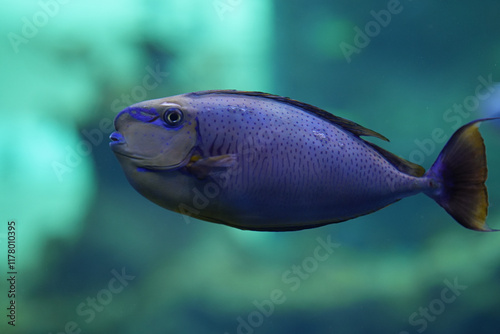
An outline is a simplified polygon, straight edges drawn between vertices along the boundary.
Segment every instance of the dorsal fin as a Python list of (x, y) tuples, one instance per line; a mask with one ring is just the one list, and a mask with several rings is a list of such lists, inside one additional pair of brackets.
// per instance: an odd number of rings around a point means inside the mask
[(358, 137), (361, 136), (372, 136), (386, 141), (390, 141), (386, 137), (376, 132), (349, 120), (334, 115), (324, 110), (309, 104), (295, 100), (290, 98), (261, 92), (251, 91), (225, 90), (210, 90), (206, 91), (201, 91), (188, 94), (198, 96), (212, 94), (227, 94), (242, 95), (266, 98), (297, 107), (301, 109), (338, 126)]
[(374, 144), (367, 141), (363, 141), (368, 145), (378, 152), (380, 154), (390, 163), (400, 171), (406, 174), (413, 176), (420, 177), (425, 174), (425, 169), (421, 166), (417, 164), (413, 163), (390, 152)]
[[(189, 95), (199, 96), (213, 94), (227, 94), (242, 95), (266, 98), (297, 107), (338, 126), (358, 137), (363, 136), (370, 136), (389, 141), (386, 137), (376, 132), (351, 121), (334, 115), (324, 110), (309, 104), (305, 103), (285, 97), (261, 92), (249, 91), (227, 90), (210, 90), (191, 93)], [(409, 175), (419, 177), (424, 175), (425, 169), (421, 166), (406, 160), (372, 143), (360, 138), (364, 142), (380, 154), (390, 163), (400, 171)]]

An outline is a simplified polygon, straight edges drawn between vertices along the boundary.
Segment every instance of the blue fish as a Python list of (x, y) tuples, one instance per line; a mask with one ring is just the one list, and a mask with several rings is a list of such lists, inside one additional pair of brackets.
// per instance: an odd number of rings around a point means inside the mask
[(344, 221), (374, 212), (405, 197), (422, 193), (432, 198), (463, 226), (476, 231), (493, 231), (486, 223), (488, 203), (485, 182), (487, 175), (485, 148), (478, 127), (480, 123), (493, 118), (475, 120), (459, 128), (450, 139), (431, 168), (426, 172), (424, 168), (395, 155), (360, 137), (370, 136), (385, 140), (384, 136), (346, 119), (338, 117), (311, 105), (284, 97), (258, 92), (226, 90), (196, 92), (141, 102), (126, 108), (117, 115), (115, 121), (116, 132), (112, 132), (110, 145), (132, 186), (141, 194), (153, 202), (167, 209), (200, 219), (243, 229), (263, 231), (288, 231), (306, 229)]

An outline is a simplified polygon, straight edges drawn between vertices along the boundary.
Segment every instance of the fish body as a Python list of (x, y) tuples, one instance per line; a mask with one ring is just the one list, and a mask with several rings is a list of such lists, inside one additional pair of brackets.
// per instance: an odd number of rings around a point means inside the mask
[[(476, 230), (490, 230), (485, 223), (487, 204), (484, 182), (486, 175), (485, 161), (474, 167), (474, 173), (479, 174), (477, 184), (480, 195), (474, 198), (478, 203), (471, 212), (457, 214), (449, 207), (450, 195), (443, 177), (443, 170), (447, 171), (449, 160), (458, 158), (444, 151), (433, 168), (426, 173), (424, 169), (364, 140), (360, 136), (372, 136), (387, 140), (384, 136), (348, 120), (341, 118), (308, 104), (282, 97), (263, 93), (226, 90), (196, 92), (143, 102), (130, 106), (118, 114), (115, 120), (116, 131), (111, 136), (111, 145), (130, 183), (139, 193), (164, 208), (205, 220), (244, 229), (270, 231), (299, 230), (347, 220), (376, 211), (405, 197), (423, 192), (433, 198), (463, 225)], [(477, 128), (478, 122), (472, 122), (449, 141), (453, 147), (462, 146), (466, 134), (473, 149), (484, 148)]]

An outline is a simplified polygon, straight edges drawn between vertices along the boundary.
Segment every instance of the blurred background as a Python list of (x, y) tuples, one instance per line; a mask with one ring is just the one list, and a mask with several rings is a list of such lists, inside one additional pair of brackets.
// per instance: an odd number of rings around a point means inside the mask
[[(0, 333), (395, 333), (497, 333), (500, 313), (500, 234), (472, 232), (460, 226), (424, 194), (409, 198), (378, 212), (340, 224), (305, 231), (281, 233), (249, 232), (187, 218), (163, 209), (143, 198), (130, 186), (108, 145), (113, 118), (122, 108), (139, 101), (205, 89), (232, 89), (265, 91), (310, 103), (384, 134), (392, 141), (378, 145), (429, 168), (447, 139), (457, 127), (483, 115), (492, 115), (500, 110), (500, 66), (500, 5), (494, 0), (475, 2), (390, 1), (248, 0), (153, 0), (95, 1), (41, 0), (4, 3), (0, 16), (0, 116), (0, 278)], [(481, 125), (489, 158), (489, 225), (500, 229), (500, 124), (492, 122)], [(16, 327), (8, 325), (7, 221), (16, 221)]]

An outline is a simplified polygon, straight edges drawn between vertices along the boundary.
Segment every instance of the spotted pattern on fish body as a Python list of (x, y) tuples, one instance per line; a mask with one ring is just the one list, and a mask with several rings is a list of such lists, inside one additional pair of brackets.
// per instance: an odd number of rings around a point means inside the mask
[[(444, 199), (437, 195), (436, 189), (446, 190), (446, 180), (436, 173), (424, 174), (424, 169), (364, 140), (359, 136), (372, 136), (385, 140), (384, 136), (350, 121), (333, 115), (311, 105), (286, 98), (258, 92), (226, 91), (203, 91), (138, 103), (122, 111), (115, 119), (116, 133), (111, 135), (111, 145), (132, 185), (142, 194), (162, 207), (206, 220), (244, 229), (277, 231), (298, 230), (343, 221), (375, 211), (405, 197), (422, 192), (432, 197), (446, 209), (451, 196)], [(454, 217), (464, 226), (478, 230), (490, 230), (478, 216), (463, 214), (468, 217)], [(488, 204), (478, 203), (476, 212), (484, 212)], [(461, 143), (460, 138), (451, 138), (450, 143)], [(466, 125), (472, 132), (477, 122)], [(480, 145), (474, 141), (473, 149), (477, 149)], [(139, 168), (146, 168), (147, 172), (139, 172)]]
[[(277, 208), (292, 211), (298, 211), (294, 215), (314, 215), (332, 211), (332, 203), (337, 203), (336, 214), (341, 220), (351, 215), (347, 206), (371, 193), (377, 193), (375, 197), (380, 198), (380, 188), (391, 189), (386, 185), (391, 179), (391, 174), (400, 174), (394, 167), (377, 154), (360, 139), (330, 124), (324, 124), (323, 120), (313, 115), (305, 115), (287, 104), (275, 104), (267, 105), (267, 101), (253, 97), (240, 99), (215, 95), (215, 98), (192, 102), (192, 107), (199, 111), (198, 116), (201, 141), (199, 146), (207, 148), (201, 155), (208, 156), (234, 154), (239, 157), (237, 168), (241, 168), (225, 189), (226, 198), (220, 200), (242, 211), (251, 201), (260, 212), (266, 212), (267, 216), (272, 215), (275, 222), (280, 218), (272, 212)], [(369, 210), (380, 204), (372, 200), (366, 204)], [(391, 199), (384, 199), (383, 206), (395, 200)], [(308, 212), (310, 207), (316, 207), (315, 213)], [(262, 115), (258, 110), (266, 110), (266, 116)], [(349, 189), (360, 189), (353, 194)], [(318, 129), (322, 135), (317, 137)]]

